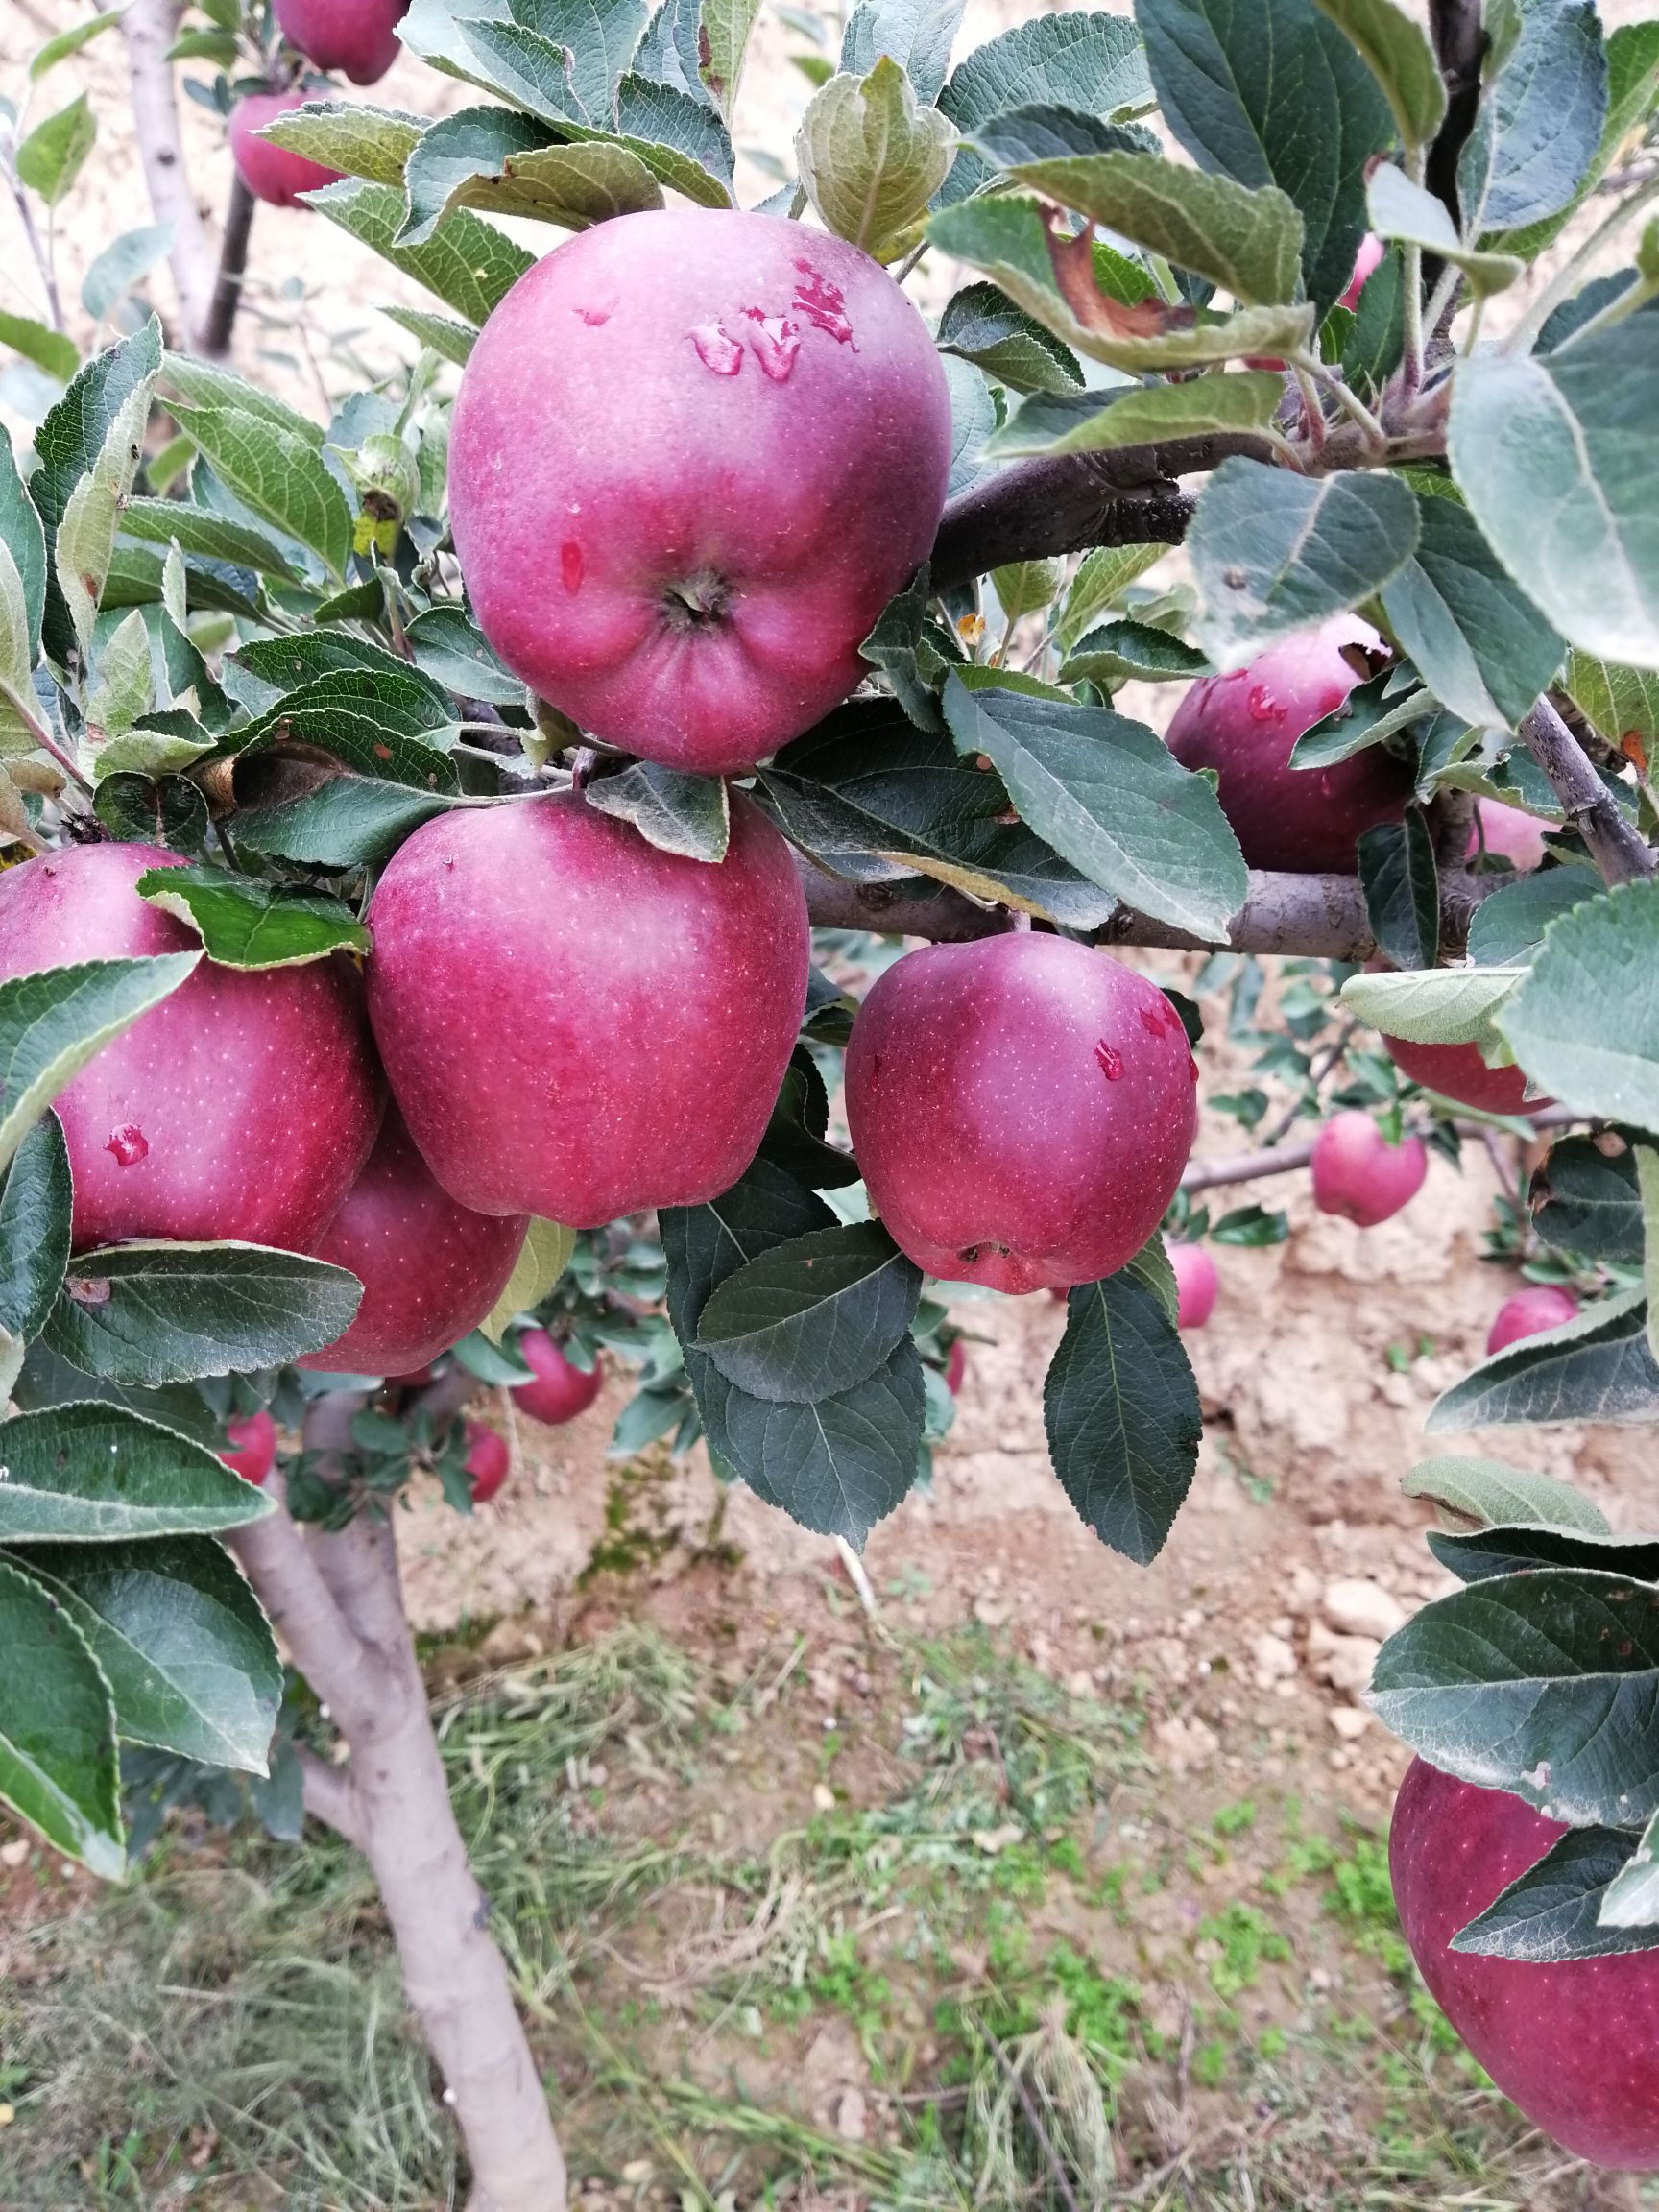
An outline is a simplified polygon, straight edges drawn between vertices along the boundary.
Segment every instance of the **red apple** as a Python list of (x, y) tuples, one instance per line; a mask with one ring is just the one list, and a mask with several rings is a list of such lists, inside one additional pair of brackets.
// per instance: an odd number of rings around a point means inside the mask
[(1554, 826), (1522, 809), (1487, 799), (1477, 803), (1466, 853), (1466, 861), (1473, 862), (1480, 852), (1509, 860), (1518, 872), (1536, 870), (1545, 857), (1545, 841)]
[(1422, 1140), (1408, 1134), (1398, 1144), (1390, 1142), (1369, 1115), (1358, 1110), (1338, 1113), (1323, 1125), (1314, 1142), (1311, 1165), (1314, 1202), (1321, 1212), (1345, 1217), (1363, 1228), (1374, 1227), (1402, 1210), (1420, 1190), (1427, 1174), (1428, 1157)]
[(1486, 1353), (1489, 1358), (1520, 1339), (1556, 1328), (1578, 1314), (1578, 1301), (1570, 1290), (1554, 1286), (1531, 1286), (1509, 1298), (1500, 1309), (1491, 1325), (1486, 1343)]
[(517, 1405), (532, 1417), (547, 1425), (564, 1425), (587, 1409), (598, 1398), (604, 1382), (597, 1362), (591, 1371), (582, 1370), (567, 1359), (559, 1344), (544, 1330), (534, 1328), (524, 1331), (516, 1341), (518, 1353), (535, 1373), (536, 1381), (515, 1387), (512, 1394)]
[(731, 849), (718, 866), (667, 854), (569, 792), (437, 817), (407, 840), (383, 873), (370, 910), (369, 1008), (399, 1107), (433, 1173), (458, 1202), (488, 1214), (521, 1213), (588, 1228), (649, 1207), (703, 1203), (730, 1188), (756, 1155), (797, 1034), (805, 996), (809, 935), (801, 885), (785, 842), (748, 801), (733, 795)]
[(1659, 2169), (1659, 1952), (1538, 1964), (1451, 1951), (1450, 1940), (1566, 1832), (1507, 1792), (1475, 1788), (1415, 1759), (1396, 1799), (1390, 1838), (1390, 1872), (1403, 1932), (1432, 1995), (1480, 2065), (1525, 2116), (1575, 2155), (1604, 2166), (1643, 2171)]
[(1204, 1328), (1213, 1311), (1218, 1291), (1218, 1279), (1214, 1258), (1204, 1245), (1169, 1240), (1166, 1248), (1175, 1276), (1178, 1297), (1178, 1327), (1184, 1330)]
[(1370, 747), (1324, 770), (1292, 770), (1287, 763), (1297, 738), (1341, 705), (1361, 676), (1342, 649), (1378, 646), (1377, 635), (1356, 617), (1344, 615), (1280, 642), (1240, 670), (1194, 682), (1184, 696), (1167, 732), (1168, 748), (1186, 767), (1218, 772), (1220, 804), (1252, 868), (1306, 872), (1354, 872), (1356, 840), (1367, 829), (1402, 818), (1413, 782), (1411, 767), (1381, 747)]
[(260, 1409), (251, 1416), (231, 1418), (225, 1427), (228, 1449), (219, 1455), (225, 1464), (252, 1484), (258, 1486), (265, 1482), (275, 1462), (276, 1451), (276, 1429), (269, 1410)]
[(469, 1448), (464, 1466), (470, 1480), (473, 1503), (481, 1504), (492, 1500), (502, 1488), (510, 1469), (510, 1456), (507, 1443), (498, 1433), (476, 1423), (467, 1422), (463, 1435)]
[(421, 1367), (470, 1331), (492, 1311), (514, 1268), (529, 1223), (523, 1214), (483, 1214), (460, 1206), (436, 1183), (394, 1106), (389, 1109), (375, 1148), (328, 1229), (313, 1248), (315, 1257), (351, 1271), (364, 1285), (363, 1300), (351, 1324), (336, 1341), (297, 1360), (301, 1367), (330, 1373), (392, 1375)]
[(1474, 1044), (1452, 1045), (1413, 1043), (1385, 1035), (1381, 1039), (1401, 1071), (1412, 1081), (1451, 1100), (1486, 1113), (1507, 1115), (1533, 1115), (1551, 1102), (1543, 1097), (1527, 1098), (1527, 1077), (1520, 1067), (1487, 1068)]
[[(344, 957), (253, 974), (204, 962), (179, 990), (99, 1053), (54, 1102), (66, 1136), (75, 1187), (73, 1234), (77, 1250), (141, 1238), (194, 1241), (241, 1240), (308, 1251), (337, 1211), (373, 1147), (384, 1104), (355, 971)], [(180, 865), (179, 854), (147, 846), (110, 843), (61, 849), (0, 874), (0, 981), (65, 963), (201, 950), (197, 932), (133, 893), (145, 871)]]
[(687, 209), (634, 214), (597, 225), (539, 262), (492, 315), (468, 365), (454, 410), (448, 478), (454, 538), (475, 615), (501, 659), (542, 697), (595, 734), (653, 760), (709, 773), (742, 772), (820, 719), (868, 673), (857, 649), (885, 605), (928, 556), (942, 510), (951, 449), (950, 392), (923, 318), (878, 265), (841, 240), (757, 213)]
[(233, 106), (228, 122), (228, 136), (233, 161), (242, 179), (255, 198), (273, 205), (292, 207), (299, 204), (299, 195), (338, 181), (341, 173), (260, 138), (256, 133), (278, 117), (304, 105), (306, 94), (298, 90), (245, 95)]
[(1350, 283), (1341, 296), (1338, 304), (1357, 311), (1365, 283), (1385, 257), (1386, 248), (1381, 237), (1368, 231), (1361, 240)]
[(320, 69), (342, 72), (358, 85), (370, 85), (383, 77), (397, 60), (400, 48), (396, 27), (407, 10), (408, 0), (274, 0), (277, 23), (285, 38)]
[(948, 1389), (953, 1397), (959, 1395), (967, 1369), (967, 1349), (965, 1339), (958, 1337), (950, 1344), (944, 1378)]
[(854, 1143), (874, 1208), (902, 1249), (929, 1274), (1014, 1292), (1065, 1287), (1111, 1274), (1150, 1238), (1173, 1196), (1196, 1131), (1195, 1067), (1179, 1016), (1153, 983), (1100, 951), (1047, 933), (1022, 931), (913, 952), (887, 969), (870, 991), (854, 1022), (846, 1061), (846, 1104)]

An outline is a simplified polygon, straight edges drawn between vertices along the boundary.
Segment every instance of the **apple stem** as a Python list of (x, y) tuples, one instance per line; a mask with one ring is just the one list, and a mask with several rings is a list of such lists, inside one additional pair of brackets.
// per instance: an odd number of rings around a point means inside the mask
[(834, 1540), (837, 1554), (867, 1617), (874, 1621), (879, 1617), (879, 1608), (861, 1558), (845, 1537), (837, 1536)]

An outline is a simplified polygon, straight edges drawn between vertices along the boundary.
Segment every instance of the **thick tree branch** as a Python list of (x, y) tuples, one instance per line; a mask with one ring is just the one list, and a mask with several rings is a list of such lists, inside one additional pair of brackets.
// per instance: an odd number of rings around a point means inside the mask
[(1312, 1140), (1268, 1146), (1248, 1154), (1191, 1162), (1181, 1177), (1181, 1189), (1190, 1192), (1238, 1184), (1310, 1166), (1313, 1148)]
[[(1358, 878), (1332, 875), (1303, 875), (1251, 871), (1247, 900), (1229, 925), (1226, 945), (1235, 951), (1359, 960), (1377, 950)], [(911, 883), (862, 886), (846, 882), (798, 856), (811, 921), (818, 926), (913, 936), (938, 942), (964, 942), (998, 933), (1013, 926), (1005, 909), (983, 906), (953, 889), (930, 886), (917, 892)], [(1500, 875), (1472, 877), (1458, 869), (1442, 873), (1442, 942), (1450, 952), (1462, 949), (1475, 907), (1505, 879)], [(1093, 934), (1095, 943), (1183, 950), (1213, 950), (1204, 941), (1165, 923), (1124, 907)]]
[(1619, 807), (1563, 718), (1547, 698), (1541, 698), (1519, 725), (1520, 733), (1555, 793), (1571, 828), (1578, 832), (1608, 885), (1654, 875), (1659, 857)]
[(366, 1847), (362, 1810), (349, 1767), (332, 1766), (303, 1744), (295, 1744), (295, 1752), (301, 1771), (304, 1810), (360, 1851)]
[(207, 326), (217, 277), (214, 252), (192, 192), (184, 161), (173, 67), (166, 58), (176, 38), (180, 9), (178, 0), (132, 0), (122, 20), (138, 142), (151, 204), (156, 222), (173, 226), (170, 258), (187, 345), (194, 350)]
[(1479, 100), (1480, 69), (1485, 44), (1480, 0), (1430, 0), (1429, 11), (1431, 35), (1448, 94), (1448, 109), (1428, 158), (1426, 176), (1428, 186), (1451, 210), (1455, 224), (1459, 220), (1457, 171), (1460, 155), (1474, 128)]

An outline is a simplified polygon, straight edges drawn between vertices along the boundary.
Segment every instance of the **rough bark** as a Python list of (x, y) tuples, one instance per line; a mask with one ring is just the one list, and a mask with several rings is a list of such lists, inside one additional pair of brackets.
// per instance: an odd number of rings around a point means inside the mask
[(1563, 718), (1546, 697), (1540, 699), (1519, 726), (1521, 736), (1550, 781), (1564, 810), (1568, 825), (1578, 832), (1608, 885), (1654, 875), (1659, 857), (1619, 807)]

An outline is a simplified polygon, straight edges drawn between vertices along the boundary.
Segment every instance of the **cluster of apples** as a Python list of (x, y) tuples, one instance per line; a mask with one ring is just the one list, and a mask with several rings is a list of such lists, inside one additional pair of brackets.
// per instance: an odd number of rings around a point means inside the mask
[[(376, 83), (391, 69), (400, 50), (397, 27), (407, 11), (409, 0), (275, 0), (275, 15), (285, 40), (319, 71), (342, 73), (363, 87)], [(302, 194), (339, 180), (339, 172), (265, 141), (256, 134), (284, 113), (301, 107), (310, 95), (301, 84), (244, 95), (235, 102), (228, 122), (228, 141), (237, 171), (253, 197), (271, 204), (293, 207)]]

